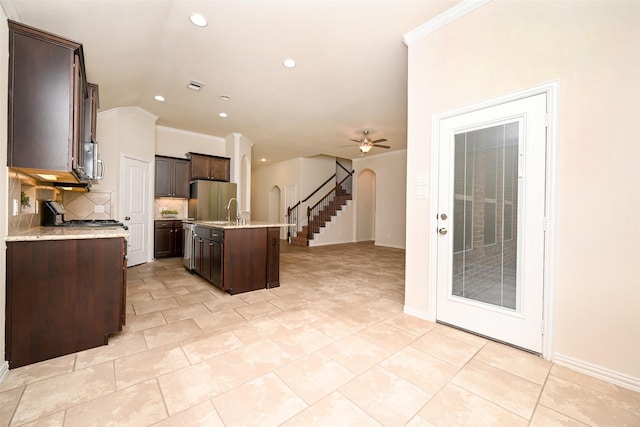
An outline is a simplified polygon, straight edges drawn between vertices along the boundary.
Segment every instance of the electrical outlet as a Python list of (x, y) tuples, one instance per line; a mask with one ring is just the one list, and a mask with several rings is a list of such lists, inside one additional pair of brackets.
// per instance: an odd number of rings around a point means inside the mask
[(12, 199), (12, 212), (13, 216), (18, 216), (20, 204), (18, 199)]
[(103, 213), (105, 212), (105, 208), (104, 205), (95, 205), (94, 210), (95, 213)]
[(168, 209), (165, 207), (160, 207), (159, 210), (160, 213), (164, 212), (164, 211)]

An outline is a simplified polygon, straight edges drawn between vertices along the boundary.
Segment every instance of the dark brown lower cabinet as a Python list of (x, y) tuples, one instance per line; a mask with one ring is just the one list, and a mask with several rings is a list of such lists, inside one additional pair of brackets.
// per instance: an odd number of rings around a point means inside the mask
[(194, 271), (221, 289), (233, 294), (271, 287), (279, 286), (279, 228), (258, 228), (246, 227), (225, 229), (197, 226), (195, 230), (195, 243), (194, 248), (195, 266)]
[(102, 238), (94, 239), (58, 240), (7, 242), (6, 356), (10, 369), (107, 344), (108, 335), (120, 331), (125, 320), (126, 243), (124, 238)]
[(183, 253), (183, 234), (182, 221), (178, 220), (156, 220), (154, 223), (154, 258), (182, 257)]

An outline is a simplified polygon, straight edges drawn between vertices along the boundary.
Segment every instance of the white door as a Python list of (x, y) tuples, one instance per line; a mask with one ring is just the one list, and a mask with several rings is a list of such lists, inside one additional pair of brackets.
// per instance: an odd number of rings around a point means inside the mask
[(440, 120), (437, 252), (438, 256), (436, 318), (441, 321), (536, 352), (542, 353), (543, 292), (546, 138), (546, 93)]
[(148, 231), (149, 213), (149, 179), (150, 163), (128, 157), (123, 157), (122, 164), (122, 216), (123, 222), (128, 228), (129, 235), (128, 244), (128, 266), (132, 266), (144, 263), (149, 260), (149, 249), (148, 245), (149, 237)]

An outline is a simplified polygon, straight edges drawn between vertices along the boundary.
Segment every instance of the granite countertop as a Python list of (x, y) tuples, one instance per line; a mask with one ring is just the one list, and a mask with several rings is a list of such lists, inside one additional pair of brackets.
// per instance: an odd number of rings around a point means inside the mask
[(228, 229), (251, 228), (285, 227), (289, 226), (293, 226), (296, 224), (280, 223), (276, 223), (257, 221), (248, 221), (245, 223), (237, 223), (234, 221), (229, 222), (225, 221), (216, 221), (194, 220), (185, 220), (185, 222), (191, 223), (200, 226), (215, 228)]
[(5, 242), (29, 241), (62, 240), (87, 239), (106, 238), (118, 238), (122, 237), (129, 238), (129, 233), (121, 227), (53, 227), (42, 226), (31, 228), (30, 230), (5, 236)]

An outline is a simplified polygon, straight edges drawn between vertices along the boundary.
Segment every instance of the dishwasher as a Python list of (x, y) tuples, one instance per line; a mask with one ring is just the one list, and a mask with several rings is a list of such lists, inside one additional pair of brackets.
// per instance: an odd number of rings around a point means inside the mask
[(183, 222), (183, 234), (184, 238), (183, 253), (183, 264), (189, 271), (193, 271), (194, 267), (193, 251), (193, 236), (195, 225), (187, 222)]

